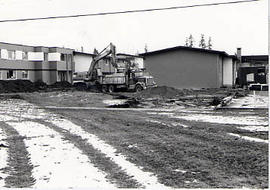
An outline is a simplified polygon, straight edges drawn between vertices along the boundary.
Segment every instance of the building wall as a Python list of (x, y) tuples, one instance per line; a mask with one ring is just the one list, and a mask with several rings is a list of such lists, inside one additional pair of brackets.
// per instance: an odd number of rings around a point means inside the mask
[[(0, 80), (15, 79), (27, 79), (33, 82), (40, 80), (48, 84), (52, 84), (59, 80), (57, 79), (58, 71), (60, 71), (64, 74), (67, 81), (72, 82), (72, 73), (74, 69), (73, 50), (64, 48), (51, 47), (36, 47), (20, 45), (4, 43), (0, 42)], [(13, 73), (13, 77), (9, 77), (11, 72)]]
[(75, 72), (81, 72), (88, 71), (89, 68), (93, 59), (93, 57), (89, 55), (85, 54), (78, 54), (77, 52), (74, 56), (75, 68)]
[(226, 86), (230, 87), (234, 85), (234, 66), (233, 62), (231, 58), (224, 58), (223, 61), (223, 85)]
[(222, 86), (222, 62), (218, 54), (207, 53), (190, 51), (188, 50), (175, 50), (163, 53), (148, 55), (146, 55), (144, 61), (146, 69), (153, 75), (158, 85), (166, 85), (178, 88), (214, 88)]

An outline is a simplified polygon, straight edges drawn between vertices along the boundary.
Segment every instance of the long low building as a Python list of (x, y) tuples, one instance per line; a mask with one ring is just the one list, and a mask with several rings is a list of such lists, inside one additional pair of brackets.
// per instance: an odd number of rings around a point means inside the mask
[(228, 55), (225, 51), (218, 51), (198, 48), (194, 48), (182, 46), (173, 47), (145, 53), (140, 55), (144, 57), (144, 63), (146, 68), (154, 77), (158, 85), (164, 85), (171, 86), (177, 88), (192, 88), (196, 89), (203, 88), (218, 88), (224, 86), (232, 86), (235, 84), (236, 74), (236, 63), (237, 57)]
[(38, 81), (42, 81), (48, 84), (52, 84), (58, 81), (67, 81), (72, 83), (72, 77), (74, 70), (73, 49), (54, 47), (32, 46), (21, 45), (17, 44), (13, 44), (0, 42), (0, 80), (24, 79), (29, 80), (33, 82)]

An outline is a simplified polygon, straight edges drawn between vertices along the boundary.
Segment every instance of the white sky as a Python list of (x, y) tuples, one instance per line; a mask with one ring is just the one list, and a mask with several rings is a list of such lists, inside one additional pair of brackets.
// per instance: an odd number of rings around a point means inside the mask
[[(95, 47), (99, 50), (103, 49), (111, 42), (115, 44), (117, 48), (117, 52), (129, 53), (144, 52), (145, 43), (148, 47), (148, 51), (156, 50), (180, 45), (184, 45), (186, 37), (192, 34), (195, 38), (195, 44), (197, 47), (201, 34), (205, 35), (206, 39), (211, 36), (214, 50), (225, 51), (230, 54), (234, 54), (237, 47), (242, 47), (242, 55), (253, 54), (268, 54), (268, 0), (262, 0), (258, 2), (214, 6), (151, 12), (89, 17), (33, 21), (4, 23), (0, 23), (0, 42), (15, 43), (30, 45), (57, 46), (78, 49), (83, 45), (85, 52), (92, 52)], [(0, 20), (9, 19), (39, 17), (93, 13), (152, 8), (208, 3), (233, 1), (231, 0), (119, 0), (38, 0), (0, 0)]]

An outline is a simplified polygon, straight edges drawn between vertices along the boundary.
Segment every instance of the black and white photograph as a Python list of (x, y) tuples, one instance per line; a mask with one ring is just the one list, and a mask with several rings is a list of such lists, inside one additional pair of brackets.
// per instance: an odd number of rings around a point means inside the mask
[(0, 189), (98, 189), (161, 189), (269, 189), (269, 96), (268, 92), (269, 78), (269, 33), (270, 25), (269, 0), (90, 0), (0, 0)]

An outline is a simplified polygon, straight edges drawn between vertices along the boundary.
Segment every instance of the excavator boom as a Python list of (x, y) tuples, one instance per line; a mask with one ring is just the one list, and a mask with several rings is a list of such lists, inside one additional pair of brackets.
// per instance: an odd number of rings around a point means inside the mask
[[(90, 81), (93, 80), (93, 75), (95, 67), (101, 59), (105, 58), (106, 57), (111, 54), (111, 58), (112, 60), (111, 62), (114, 67), (117, 68), (116, 57), (116, 49), (115, 47), (111, 42), (110, 45), (108, 46), (96, 56), (93, 59), (89, 68), (88, 73), (88, 77), (87, 77)], [(107, 50), (109, 46), (110, 49), (108, 50)]]

